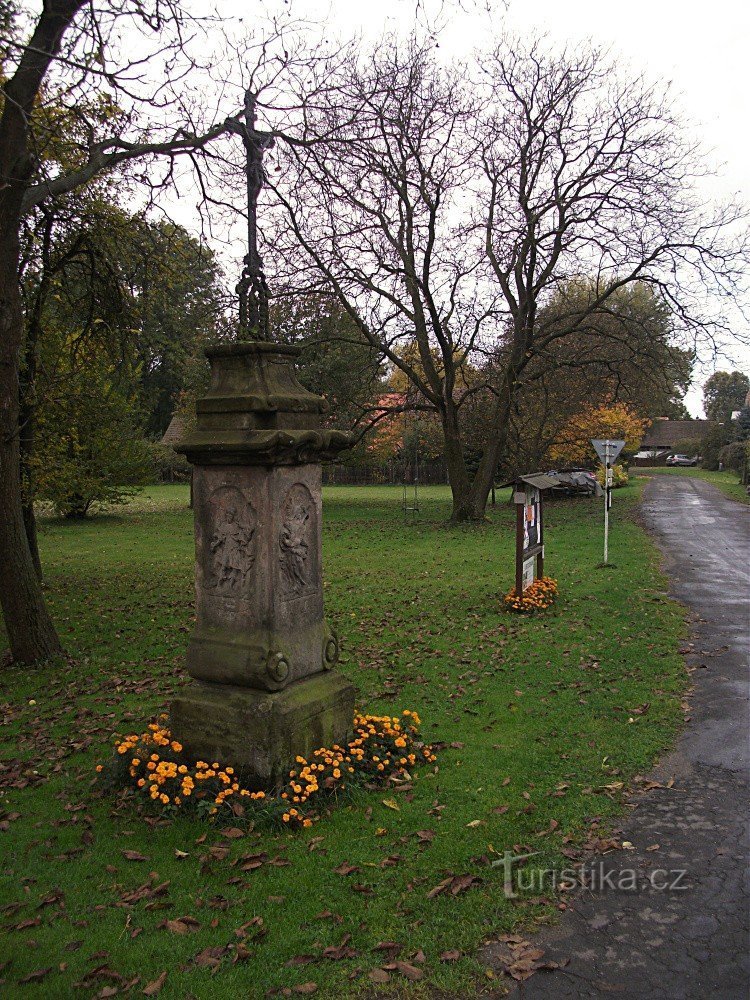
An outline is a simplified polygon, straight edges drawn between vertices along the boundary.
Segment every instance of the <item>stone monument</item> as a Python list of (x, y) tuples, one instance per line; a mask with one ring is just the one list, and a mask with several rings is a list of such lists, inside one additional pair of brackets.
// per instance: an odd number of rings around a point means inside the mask
[(260, 162), (269, 137), (254, 131), (254, 104), (247, 94), (242, 134), (248, 158), (249, 250), (240, 284), (240, 330), (256, 339), (218, 345), (205, 350), (212, 370), (209, 390), (196, 404), (196, 429), (176, 447), (193, 465), (197, 618), (186, 656), (192, 680), (171, 705), (171, 730), (192, 758), (229, 764), (241, 771), (246, 787), (269, 788), (281, 782), (297, 755), (308, 756), (315, 748), (346, 742), (353, 720), (354, 688), (333, 669), (338, 657), (338, 640), (323, 617), (321, 463), (351, 446), (351, 434), (321, 427), (326, 400), (304, 389), (295, 376), (294, 364), (299, 348), (269, 342), (267, 290), (255, 239), (255, 203), (263, 176)]

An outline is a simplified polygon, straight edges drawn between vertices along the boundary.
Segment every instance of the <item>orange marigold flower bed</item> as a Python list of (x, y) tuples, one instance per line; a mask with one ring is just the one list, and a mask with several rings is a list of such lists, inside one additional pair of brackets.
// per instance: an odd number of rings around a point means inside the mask
[(308, 758), (298, 757), (286, 783), (274, 793), (245, 788), (241, 773), (217, 761), (190, 761), (168, 728), (165, 714), (143, 732), (117, 740), (113, 762), (95, 767), (107, 786), (123, 789), (145, 806), (163, 812), (193, 807), (212, 816), (223, 814), (254, 821), (261, 818), (276, 819), (285, 824), (309, 827), (318, 815), (317, 808), (323, 801), (353, 785), (372, 783), (379, 785), (408, 780), (412, 769), (419, 763), (433, 763), (436, 759), (432, 749), (419, 739), (420, 718), (416, 712), (405, 710), (400, 717), (370, 715), (354, 712), (353, 737), (346, 745), (317, 749)]
[(516, 592), (515, 588), (507, 593), (504, 598), (504, 603), (507, 609), (516, 613), (528, 614), (549, 608), (554, 602), (558, 593), (558, 586), (555, 579), (546, 576), (537, 579), (520, 595)]

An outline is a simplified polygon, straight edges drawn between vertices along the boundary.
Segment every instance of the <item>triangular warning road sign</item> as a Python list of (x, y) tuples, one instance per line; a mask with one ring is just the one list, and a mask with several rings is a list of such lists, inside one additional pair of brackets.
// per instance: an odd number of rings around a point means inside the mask
[(625, 440), (595, 439), (590, 441), (603, 465), (613, 464), (625, 445)]

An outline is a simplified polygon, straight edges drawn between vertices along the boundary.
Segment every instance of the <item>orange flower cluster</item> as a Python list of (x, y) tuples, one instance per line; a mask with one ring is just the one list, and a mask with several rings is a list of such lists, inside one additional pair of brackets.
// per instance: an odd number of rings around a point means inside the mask
[[(302, 807), (321, 792), (338, 792), (351, 783), (370, 781), (384, 783), (389, 779), (409, 776), (407, 770), (420, 762), (433, 762), (437, 759), (431, 749), (418, 740), (420, 720), (416, 712), (405, 710), (401, 718), (354, 713), (354, 738), (344, 747), (320, 748), (312, 753), (309, 760), (300, 756), (296, 758), (297, 767), (289, 772), (289, 780), (278, 795), (245, 789), (232, 767), (203, 761), (191, 763), (184, 758), (182, 745), (171, 737), (164, 714), (141, 735), (129, 735), (116, 744), (115, 771), (115, 783), (133, 787), (156, 805), (175, 808), (197, 801), (211, 816), (227, 805), (238, 816), (245, 811), (236, 806), (254, 804), (254, 811), (279, 818), (284, 822), (309, 827), (315, 818)], [(98, 765), (96, 771), (103, 771), (103, 765)]]
[(433, 762), (437, 759), (431, 749), (418, 743), (417, 738), (421, 721), (416, 712), (405, 710), (401, 717), (354, 714), (354, 738), (343, 748), (337, 745), (314, 751), (309, 761), (300, 755), (295, 759), (300, 769), (290, 771), (290, 782), (281, 794), (282, 799), (295, 805), (283, 813), (282, 819), (284, 823), (296, 822), (309, 827), (313, 820), (297, 807), (305, 803), (322, 788), (328, 791), (344, 790), (347, 782), (364, 780), (383, 782), (389, 778), (402, 776), (408, 767), (415, 767), (419, 756), (425, 762)]
[(519, 613), (531, 613), (549, 608), (554, 602), (558, 593), (558, 586), (556, 580), (547, 576), (536, 579), (520, 596), (514, 588), (504, 596), (504, 602), (507, 609)]
[[(231, 767), (221, 768), (218, 762), (210, 764), (199, 760), (192, 766), (182, 760), (183, 745), (173, 739), (165, 723), (167, 716), (162, 714), (159, 722), (150, 724), (147, 731), (139, 735), (130, 735), (116, 745), (116, 753), (121, 756), (129, 755), (128, 774), (137, 789), (163, 805), (181, 806), (190, 796), (213, 803), (210, 811), (214, 812), (233, 795), (253, 801), (265, 798), (265, 792), (253, 792), (240, 786)], [(97, 771), (102, 772), (103, 766), (98, 764)]]

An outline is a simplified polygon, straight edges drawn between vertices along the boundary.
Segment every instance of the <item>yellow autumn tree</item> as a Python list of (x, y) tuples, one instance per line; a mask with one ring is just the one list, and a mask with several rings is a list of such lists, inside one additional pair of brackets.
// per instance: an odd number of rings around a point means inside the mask
[(572, 465), (591, 464), (593, 458), (592, 439), (625, 439), (625, 451), (632, 452), (638, 449), (649, 420), (640, 416), (626, 405), (621, 403), (597, 406), (588, 406), (569, 420), (562, 429), (548, 453), (551, 463), (559, 465)]

